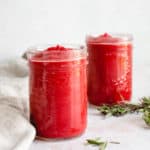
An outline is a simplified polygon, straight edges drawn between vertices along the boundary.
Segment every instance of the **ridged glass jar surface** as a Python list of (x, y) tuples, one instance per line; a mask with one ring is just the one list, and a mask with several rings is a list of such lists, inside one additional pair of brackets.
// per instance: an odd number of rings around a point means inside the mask
[(37, 136), (45, 138), (67, 138), (77, 136), (84, 132), (86, 127), (87, 119), (87, 76), (86, 78), (87, 53), (82, 46), (66, 45), (61, 46), (57, 45), (47, 45), (43, 47), (34, 47), (29, 49), (28, 59), (30, 71), (30, 101), (31, 121), (36, 128), (37, 132)]
[(119, 103), (125, 101), (130, 101), (132, 93), (132, 51), (133, 47), (132, 40), (132, 36), (128, 34), (109, 34), (105, 33), (105, 34), (98, 36), (93, 36), (91, 35), (87, 36), (86, 41), (88, 53), (88, 63), (89, 61), (88, 68), (88, 96), (90, 103), (97, 105), (106, 104), (112, 104)]

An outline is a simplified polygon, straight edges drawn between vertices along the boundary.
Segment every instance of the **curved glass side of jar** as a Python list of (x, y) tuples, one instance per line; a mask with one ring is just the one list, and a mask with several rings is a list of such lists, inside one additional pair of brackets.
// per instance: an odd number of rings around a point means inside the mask
[(30, 101), (31, 121), (36, 128), (37, 132), (37, 136), (45, 138), (67, 138), (77, 136), (84, 132), (86, 127), (87, 119), (87, 77), (86, 79), (87, 52), (81, 48), (71, 47), (71, 50), (52, 50), (45, 52), (42, 51), (37, 48), (31, 49), (28, 55), (28, 58), (30, 70)]
[(119, 103), (125, 101), (130, 101), (132, 93), (132, 51), (133, 47), (132, 42), (132, 36), (127, 34), (112, 34), (108, 41), (107, 39), (106, 41), (104, 37), (99, 43), (98, 39), (97, 41), (91, 40), (92, 36), (88, 36), (86, 40), (88, 52), (89, 53), (88, 60), (89, 61), (88, 68), (88, 96), (90, 103), (97, 105), (106, 104), (112, 104)]

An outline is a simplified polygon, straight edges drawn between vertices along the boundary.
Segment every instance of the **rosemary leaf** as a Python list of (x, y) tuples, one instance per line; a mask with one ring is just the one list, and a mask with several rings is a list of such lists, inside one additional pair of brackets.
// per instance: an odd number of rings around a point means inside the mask
[(143, 117), (144, 120), (147, 125), (150, 126), (150, 110), (146, 109), (144, 112)]
[(94, 138), (96, 139), (88, 139), (86, 140), (88, 144), (95, 145), (93, 146), (98, 146), (99, 150), (105, 150), (108, 144), (108, 143), (115, 144), (121, 144), (118, 142), (113, 141), (107, 142), (108, 141), (103, 141), (99, 138)]
[(98, 146), (102, 144), (104, 143), (97, 139), (87, 139), (88, 144), (97, 145)]
[(99, 150), (105, 150), (107, 146), (107, 142), (104, 142), (100, 145)]
[(115, 144), (120, 144), (120, 142), (115, 141), (111, 141), (108, 143)]

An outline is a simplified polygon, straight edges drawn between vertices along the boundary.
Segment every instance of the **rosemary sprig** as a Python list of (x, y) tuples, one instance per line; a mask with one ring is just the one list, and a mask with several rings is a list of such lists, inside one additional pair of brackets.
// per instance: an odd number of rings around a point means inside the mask
[(142, 112), (143, 114), (143, 118), (146, 124), (150, 126), (150, 97), (143, 97), (142, 99), (141, 97), (140, 103), (136, 104), (128, 103), (123, 103), (111, 105), (106, 104), (102, 105), (97, 108), (100, 113), (105, 116), (107, 115), (118, 116), (122, 116), (126, 114), (138, 112)]
[(121, 103), (119, 104), (111, 105), (105, 104), (101, 106), (98, 107), (98, 111), (102, 114), (105, 115), (120, 116), (124, 115), (128, 113), (132, 113), (137, 112), (141, 109), (141, 106), (134, 104), (125, 103)]
[(107, 141), (101, 141), (101, 139), (100, 138), (96, 138), (94, 139), (88, 139), (86, 140), (88, 144), (95, 145), (93, 146), (98, 146), (99, 148), (99, 150), (105, 150), (107, 146)]
[(86, 140), (88, 144), (95, 145), (93, 146), (98, 146), (99, 148), (99, 150), (105, 150), (108, 144), (108, 143), (115, 144), (121, 144), (118, 142), (114, 141), (106, 142), (108, 141), (103, 141), (99, 138), (94, 138), (96, 139), (88, 139)]

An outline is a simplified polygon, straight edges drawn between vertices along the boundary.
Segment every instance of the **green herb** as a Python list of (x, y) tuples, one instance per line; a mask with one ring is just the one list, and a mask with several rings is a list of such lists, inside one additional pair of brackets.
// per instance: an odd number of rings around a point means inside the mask
[(99, 146), (100, 145), (104, 143), (101, 141), (100, 142), (100, 138), (97, 138), (95, 139), (87, 139), (88, 144), (97, 145)]
[(143, 114), (143, 118), (146, 124), (150, 126), (150, 97), (144, 97), (139, 101), (141, 102), (137, 104), (127, 103), (123, 103), (112, 105), (105, 104), (100, 106), (97, 108), (99, 112), (103, 115), (121, 116), (126, 114), (138, 112), (142, 112)]
[(101, 106), (98, 107), (98, 111), (102, 114), (105, 115), (120, 116), (124, 115), (128, 113), (132, 113), (137, 112), (141, 109), (141, 106), (133, 104), (125, 103), (121, 103), (119, 104), (111, 105), (105, 104)]
[(99, 148), (99, 150), (105, 150), (106, 146), (107, 146), (107, 142), (105, 141), (101, 141), (101, 139), (100, 138), (96, 138), (94, 139), (87, 139), (87, 143), (92, 145), (100, 147)]
[(107, 142), (108, 141), (103, 141), (99, 138), (94, 138), (96, 139), (88, 139), (86, 140), (88, 144), (90, 144), (98, 147), (99, 149), (100, 150), (105, 150), (107, 146), (108, 143), (115, 144), (121, 144), (118, 142), (113, 141)]
[(145, 122), (149, 127), (150, 125), (150, 110), (146, 109), (147, 110), (144, 110), (143, 118)]
[(111, 141), (108, 143), (115, 144), (120, 144), (120, 142), (115, 141)]
[(105, 150), (107, 146), (107, 142), (103, 142), (105, 143), (102, 143), (99, 149), (100, 150)]

